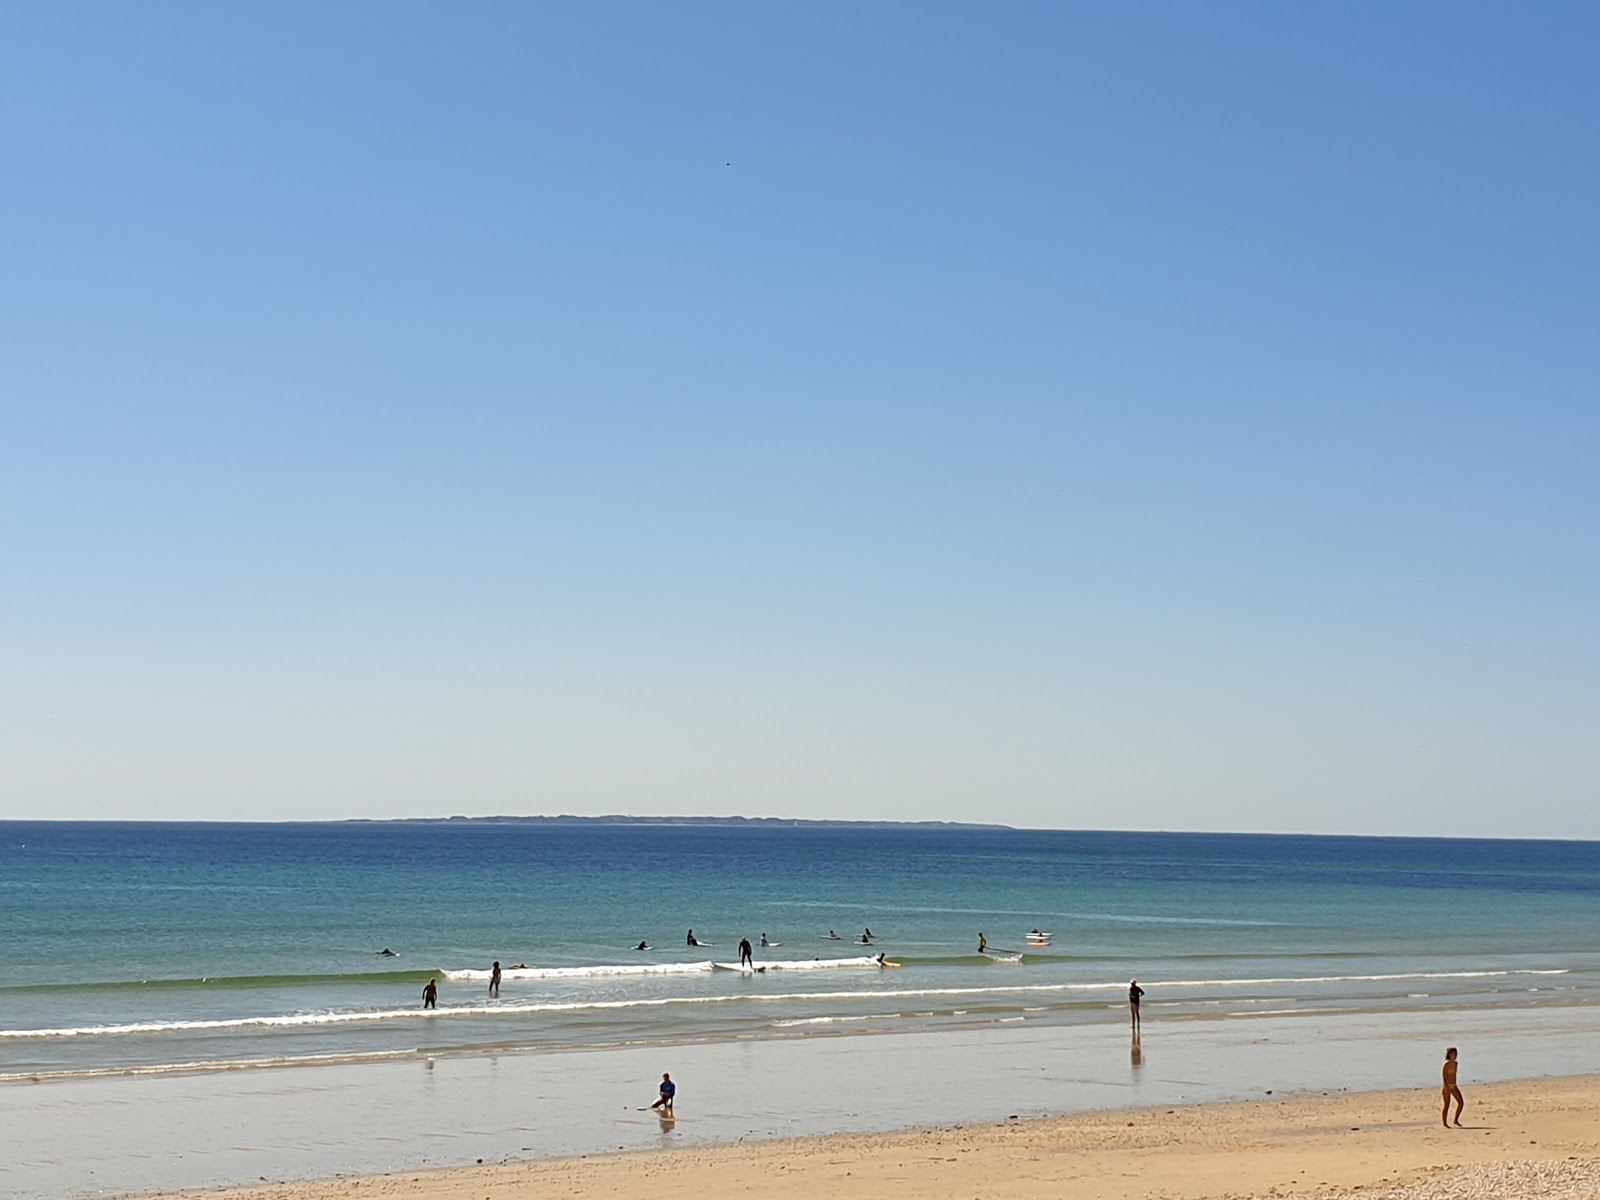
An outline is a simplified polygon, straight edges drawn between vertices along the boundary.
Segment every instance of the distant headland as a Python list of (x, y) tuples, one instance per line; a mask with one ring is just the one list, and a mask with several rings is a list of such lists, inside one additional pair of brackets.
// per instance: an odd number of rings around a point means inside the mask
[(339, 823), (428, 824), (597, 825), (672, 826), (701, 827), (781, 827), (873, 829), (980, 829), (1001, 830), (1013, 828), (1004, 824), (940, 821), (890, 821), (801, 819), (776, 817), (638, 816), (619, 814), (588, 816), (562, 814), (558, 815), (517, 816), (513, 815), (386, 818), (351, 818)]

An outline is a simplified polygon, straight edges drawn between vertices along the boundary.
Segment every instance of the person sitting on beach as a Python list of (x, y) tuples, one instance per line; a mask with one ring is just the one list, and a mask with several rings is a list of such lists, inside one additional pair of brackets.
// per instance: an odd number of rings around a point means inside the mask
[(738, 947), (740, 966), (753, 966), (753, 955), (751, 943), (745, 938), (741, 938)]
[(690, 947), (697, 947), (702, 944), (696, 938), (692, 928), (688, 930), (686, 941), (686, 945)]
[(494, 961), (492, 965), (492, 970), (489, 983), (489, 993), (490, 997), (497, 998), (499, 994), (502, 972), (499, 961)]
[(1449, 1117), (1450, 1107), (1453, 1099), (1456, 1106), (1454, 1123), (1456, 1127), (1461, 1128), (1460, 1116), (1464, 1107), (1464, 1099), (1457, 1084), (1458, 1064), (1457, 1058), (1458, 1054), (1457, 1048), (1447, 1048), (1442, 1075), (1443, 1109), (1441, 1118), (1445, 1128), (1449, 1128), (1451, 1123)]
[(435, 1009), (437, 1005), (437, 986), (436, 979), (430, 978), (422, 991), (424, 1009)]
[(649, 1107), (653, 1110), (660, 1110), (669, 1115), (673, 1112), (676, 1088), (669, 1073), (664, 1073), (659, 1089), (658, 1099)]
[(1128, 995), (1132, 1029), (1136, 1034), (1140, 1028), (1140, 1001), (1145, 991), (1138, 985), (1136, 980), (1131, 980)]

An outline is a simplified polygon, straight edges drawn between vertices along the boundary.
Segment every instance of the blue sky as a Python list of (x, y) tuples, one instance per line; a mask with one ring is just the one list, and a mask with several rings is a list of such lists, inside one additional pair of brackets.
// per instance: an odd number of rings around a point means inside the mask
[(635, 812), (993, 820), (1048, 826), (1600, 837), (1599, 337), (1600, 88), (1589, 58), (1600, 24), (1593, 6), (951, 5), (421, 5), (11, 5), (0, 37), (0, 816), (232, 818)]

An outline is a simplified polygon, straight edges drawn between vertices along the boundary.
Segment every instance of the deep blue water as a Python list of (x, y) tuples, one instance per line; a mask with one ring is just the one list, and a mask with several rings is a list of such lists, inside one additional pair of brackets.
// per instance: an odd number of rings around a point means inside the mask
[[(776, 1037), (849, 1028), (886, 1031), (999, 1021), (1117, 1021), (1129, 977), (1141, 978), (1150, 1017), (1181, 1020), (1339, 1008), (1579, 1004), (1600, 999), (1600, 843), (1035, 831), (957, 828), (443, 823), (233, 825), (0, 822), (0, 1074), (289, 1058), (634, 1042), (676, 1038)], [(781, 967), (750, 976), (705, 966), (734, 960), (737, 940), (765, 933), (782, 947), (757, 951), (758, 965), (860, 958), (883, 951), (900, 969)], [(506, 979), (498, 1000), (475, 975), (493, 960), (532, 967)], [(419, 988), (431, 976), (442, 980), (440, 1013), (422, 1013)], [(1053, 946), (1031, 950), (1022, 938), (1033, 927), (1054, 932)], [(977, 955), (980, 931), (1001, 954)], [(715, 947), (686, 947), (687, 929)], [(872, 947), (846, 941), (871, 927)]]

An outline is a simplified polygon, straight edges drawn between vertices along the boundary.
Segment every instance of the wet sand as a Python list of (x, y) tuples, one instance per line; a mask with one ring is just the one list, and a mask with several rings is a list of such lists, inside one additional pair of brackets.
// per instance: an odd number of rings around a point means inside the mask
[[(1216, 1104), (1299, 1091), (1373, 1092), (1422, 1083), (1435, 1087), (1445, 1045), (1463, 1047), (1462, 1083), (1481, 1118), (1477, 1097), (1485, 1081), (1600, 1073), (1600, 1008), (1564, 1008), (1276, 1017), (1147, 1023), (1137, 1056), (1124, 1025), (1033, 1027), (1029, 1022), (938, 1033), (877, 1034), (447, 1057), (327, 1065), (0, 1084), (0, 1196), (60, 1198), (408, 1172), (633, 1152), (719, 1155), (718, 1145), (762, 1143), (751, 1163), (765, 1162), (776, 1144), (805, 1148), (813, 1135), (887, 1135), (913, 1128), (990, 1125), (1015, 1115), (1023, 1123), (1094, 1111), (1161, 1109), (1133, 1130), (1182, 1125), (1166, 1108), (1218, 1115)], [(679, 1082), (678, 1120), (667, 1125), (639, 1108), (652, 1100), (663, 1069)], [(815, 1167), (811, 1151), (790, 1149), (785, 1172)], [(1414, 1105), (1387, 1120), (1428, 1124)]]
[(204, 1193), (211, 1200), (350, 1200), (373, 1197), (458, 1200), (647, 1195), (657, 1200), (729, 1200), (752, 1193), (805, 1200), (819, 1195), (851, 1200), (887, 1195), (990, 1200), (1066, 1195), (1122, 1200), (1360, 1194), (1364, 1197), (1592, 1197), (1600, 1194), (1600, 1076), (1497, 1083), (1469, 1088), (1464, 1129), (1440, 1127), (1436, 1089), (1266, 1098), (1256, 1101), (1114, 1111), (1059, 1118), (869, 1135), (841, 1135), (285, 1184)]

